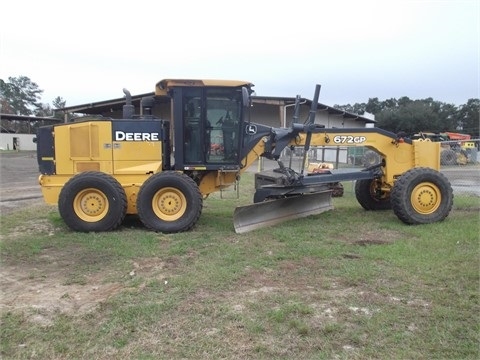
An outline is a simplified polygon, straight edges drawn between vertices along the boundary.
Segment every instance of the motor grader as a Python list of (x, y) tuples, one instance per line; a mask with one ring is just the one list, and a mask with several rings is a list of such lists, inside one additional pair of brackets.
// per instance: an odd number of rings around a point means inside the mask
[[(250, 122), (252, 83), (246, 81), (165, 79), (157, 83), (154, 97), (142, 101), (142, 115), (135, 115), (129, 92), (124, 89), (126, 99), (122, 119), (90, 118), (39, 128), (37, 135), (37, 154), (40, 173), (39, 180), (45, 202), (57, 205), (62, 219), (72, 230), (84, 232), (110, 231), (116, 229), (128, 214), (136, 214), (147, 229), (167, 233), (187, 231), (196, 224), (201, 214), (204, 200), (208, 195), (236, 184), (241, 174), (260, 156), (278, 162), (278, 169), (256, 173), (256, 189), (252, 205), (236, 207), (233, 218), (235, 232), (241, 233), (295, 218), (316, 214), (333, 209), (331, 183), (355, 180), (355, 194), (360, 205), (367, 210), (393, 210), (397, 217), (406, 224), (425, 224), (444, 220), (452, 209), (453, 197), (451, 184), (440, 172), (439, 143), (405, 138), (378, 128), (327, 128), (314, 122), (321, 85), (317, 85), (308, 118), (303, 122), (297, 122), (300, 96), (296, 96), (295, 115), (289, 128), (275, 128)], [(381, 162), (365, 169), (342, 170), (328, 169), (311, 173), (305, 170), (295, 171), (278, 161), (284, 148), (302, 146), (306, 154), (311, 146), (366, 146), (381, 155)], [(156, 118), (151, 112), (159, 98), (170, 101), (171, 115), (169, 119)]]

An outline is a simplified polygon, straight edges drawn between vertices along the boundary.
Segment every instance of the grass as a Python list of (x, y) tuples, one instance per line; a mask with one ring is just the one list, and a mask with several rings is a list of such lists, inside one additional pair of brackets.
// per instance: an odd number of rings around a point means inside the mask
[(207, 198), (199, 224), (189, 233), (166, 235), (145, 231), (135, 219), (129, 219), (121, 229), (112, 233), (81, 234), (68, 231), (55, 208), (44, 206), (22, 210), (2, 218), (1, 238), (2, 272), (7, 274), (1, 284), (5, 292), (1, 304), (1, 357), (7, 359), (48, 358), (53, 359), (157, 359), (161, 358), (218, 359), (275, 358), (282, 359), (477, 359), (479, 355), (479, 198), (456, 196), (453, 210), (445, 221), (431, 225), (406, 226), (391, 212), (366, 212), (357, 203), (347, 183), (344, 197), (334, 199), (335, 210), (319, 215), (240, 235), (233, 232), (232, 215), (235, 206), (249, 203), (253, 180), (248, 174), (242, 180), (241, 199), (222, 199), (217, 195)]

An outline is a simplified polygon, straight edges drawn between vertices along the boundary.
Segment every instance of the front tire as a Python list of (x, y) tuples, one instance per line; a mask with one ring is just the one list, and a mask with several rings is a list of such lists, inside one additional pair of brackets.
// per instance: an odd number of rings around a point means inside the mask
[(362, 158), (362, 163), (364, 167), (368, 167), (379, 164), (380, 163), (382, 159), (380, 155), (376, 152), (372, 150), (367, 150), (364, 154)]
[(137, 209), (139, 217), (143, 224), (149, 229), (165, 233), (171, 233), (187, 231), (193, 227), (200, 217), (203, 206), (203, 201), (202, 196), (196, 183), (189, 177), (182, 173), (168, 171), (153, 175), (147, 179), (140, 189), (137, 200)]
[(453, 205), (453, 191), (447, 178), (439, 172), (429, 168), (413, 168), (404, 173), (395, 183), (391, 193), (392, 208), (397, 217), (405, 223), (414, 225), (419, 224), (424, 224), (442, 221), (447, 217)]
[(114, 230), (121, 224), (126, 214), (127, 206), (127, 201), (125, 192), (120, 183), (110, 175), (100, 172), (90, 171), (80, 173), (71, 178), (63, 187), (60, 193), (58, 205), (60, 215), (66, 224), (73, 230), (83, 232), (97, 232)]
[(356, 198), (360, 205), (366, 210), (390, 210), (391, 208), (389, 193), (383, 192), (377, 195), (376, 180), (374, 179), (364, 179), (355, 181), (355, 192)]

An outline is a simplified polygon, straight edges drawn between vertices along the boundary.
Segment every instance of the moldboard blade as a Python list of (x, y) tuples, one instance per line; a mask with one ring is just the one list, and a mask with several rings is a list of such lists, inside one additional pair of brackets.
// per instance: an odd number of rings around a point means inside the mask
[(236, 208), (234, 212), (234, 227), (236, 233), (243, 233), (257, 229), (266, 227), (281, 223), (288, 220), (300, 218), (318, 214), (333, 209), (332, 198), (332, 190), (322, 192), (296, 196), (262, 202)]

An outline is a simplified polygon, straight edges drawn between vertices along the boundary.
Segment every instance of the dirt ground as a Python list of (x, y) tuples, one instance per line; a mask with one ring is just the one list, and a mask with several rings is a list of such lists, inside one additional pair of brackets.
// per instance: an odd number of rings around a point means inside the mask
[[(0, 257), (0, 312), (15, 310), (27, 310), (31, 315), (30, 320), (44, 325), (48, 325), (53, 314), (58, 312), (72, 314), (76, 314), (91, 310), (100, 302), (120, 290), (120, 286), (116, 284), (103, 284), (102, 280), (106, 274), (98, 273), (86, 280), (86, 284), (66, 284), (64, 275), (61, 269), (70, 266), (64, 263), (70, 257), (57, 254), (58, 250), (50, 249), (43, 252), (34, 263), (9, 263)], [(35, 206), (44, 204), (38, 181), (39, 172), (35, 152), (0, 152), (0, 214), (3, 216), (23, 207)], [(51, 224), (45, 223), (27, 223), (17, 231), (26, 232), (31, 232), (33, 237), (38, 228), (45, 232), (55, 232)], [(139, 268), (146, 267), (141, 264), (132, 264), (132, 268)]]

